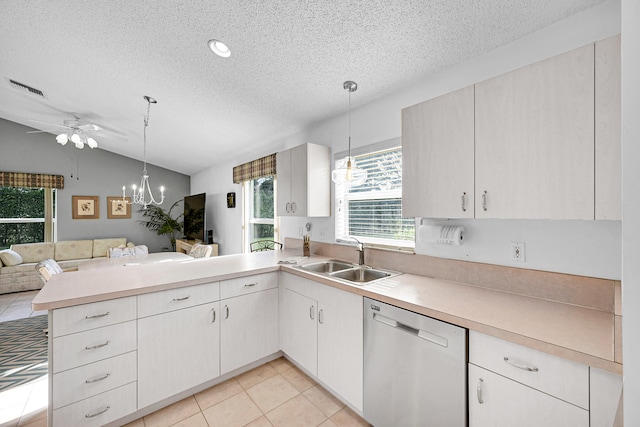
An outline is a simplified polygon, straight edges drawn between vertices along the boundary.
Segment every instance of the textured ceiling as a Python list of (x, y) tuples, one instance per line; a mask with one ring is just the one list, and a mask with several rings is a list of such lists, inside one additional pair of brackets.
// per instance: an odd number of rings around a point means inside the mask
[[(142, 130), (146, 104), (142, 97), (147, 94), (159, 100), (151, 109), (147, 149), (147, 162), (191, 175), (213, 164), (255, 151), (257, 146), (347, 111), (342, 82), (349, 79), (359, 83), (358, 95), (352, 98), (354, 108), (407, 86), (435, 72), (500, 46), (597, 4), (604, 0), (289, 0), (260, 1), (236, 0), (119, 0), (99, 1), (77, 0), (0, 0), (0, 117), (38, 129), (56, 129), (32, 120), (61, 124), (75, 115), (104, 128), (95, 135), (102, 149), (137, 159), (143, 158)], [(208, 51), (207, 40), (214, 38), (222, 40), (233, 50), (231, 58), (222, 59)], [(44, 91), (43, 99), (9, 87), (9, 78)]]

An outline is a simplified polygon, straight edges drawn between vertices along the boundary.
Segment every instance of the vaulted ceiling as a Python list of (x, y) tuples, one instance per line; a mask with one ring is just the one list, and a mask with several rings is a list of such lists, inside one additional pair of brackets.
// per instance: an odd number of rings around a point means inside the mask
[[(58, 133), (64, 121), (75, 118), (102, 127), (93, 133), (99, 148), (141, 160), (143, 156), (143, 119), (148, 104), (142, 97), (149, 94), (159, 102), (151, 106), (147, 148), (147, 162), (191, 175), (209, 166), (257, 149), (256, 147), (347, 111), (343, 81), (352, 79), (360, 85), (352, 100), (354, 108), (426, 78), (431, 74), (519, 38), (597, 4), (604, 0), (272, 0), (120, 0), (98, 1), (76, 0), (0, 0), (0, 117), (37, 129)], [(232, 54), (228, 59), (213, 55), (206, 42), (218, 38), (230, 47)], [(42, 91), (43, 97), (10, 85), (10, 79)]]

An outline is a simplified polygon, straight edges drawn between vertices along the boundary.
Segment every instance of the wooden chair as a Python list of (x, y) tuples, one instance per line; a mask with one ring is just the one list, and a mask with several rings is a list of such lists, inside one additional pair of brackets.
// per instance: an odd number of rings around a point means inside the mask
[(261, 240), (250, 243), (250, 252), (267, 251), (274, 250), (276, 249), (281, 250), (284, 244), (271, 240)]

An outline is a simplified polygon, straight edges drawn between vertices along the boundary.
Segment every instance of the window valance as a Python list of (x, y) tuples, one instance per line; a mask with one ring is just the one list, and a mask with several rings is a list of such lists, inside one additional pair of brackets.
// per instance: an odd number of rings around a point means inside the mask
[(60, 175), (39, 174), (14, 172), (0, 172), (0, 187), (14, 187), (37, 188), (49, 188), (64, 189), (64, 176)]
[(276, 175), (276, 153), (237, 166), (233, 168), (233, 183), (240, 183), (266, 176), (271, 176)]

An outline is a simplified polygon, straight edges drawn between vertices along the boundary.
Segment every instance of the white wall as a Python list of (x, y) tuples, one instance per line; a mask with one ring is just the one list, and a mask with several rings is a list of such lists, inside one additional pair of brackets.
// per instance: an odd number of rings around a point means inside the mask
[[(399, 92), (352, 110), (352, 146), (357, 147), (399, 137), (401, 132), (400, 109), (592, 42), (620, 33), (620, 0), (612, 0), (546, 28), (536, 33), (432, 76)], [(509, 263), (507, 252), (510, 241), (526, 241), (527, 245), (527, 256), (532, 262), (514, 266), (616, 279), (620, 279), (620, 264), (621, 228), (620, 222), (567, 221), (557, 224), (547, 221), (507, 221), (495, 223), (478, 220), (467, 224), (480, 236), (495, 236), (492, 241), (476, 241), (474, 249), (457, 255), (462, 259), (499, 264)], [(223, 194), (235, 187), (231, 182), (231, 170), (233, 166), (267, 154), (307, 142), (331, 146), (334, 153), (347, 150), (347, 115), (343, 114), (332, 119), (284, 139), (275, 140), (263, 145), (264, 149), (250, 158), (239, 159), (235, 164), (217, 165), (192, 177), (192, 193), (204, 191), (213, 194)], [(334, 242), (334, 223), (332, 218), (281, 218), (280, 225), (281, 237), (299, 237), (299, 230), (307, 221), (312, 223), (312, 240)], [(222, 216), (220, 225), (213, 217), (214, 227), (222, 240), (227, 241), (228, 248), (221, 247), (222, 253), (232, 253), (241, 245), (232, 243), (239, 235), (235, 227), (241, 227), (240, 219), (230, 221), (227, 214)], [(433, 248), (432, 256), (455, 257), (448, 248)], [(353, 103), (357, 105), (357, 91), (352, 96)], [(357, 75), (344, 77), (357, 81)], [(236, 208), (234, 215), (241, 215), (241, 210)], [(572, 255), (566, 257), (558, 256), (565, 252)], [(359, 87), (358, 91), (365, 91), (367, 87)], [(221, 179), (209, 179), (211, 175)], [(499, 229), (499, 235), (492, 232)]]
[(638, 244), (640, 240), (640, 120), (640, 32), (640, 3), (636, 0), (622, 0), (622, 88), (623, 194), (623, 253), (622, 285), (624, 385), (624, 421), (626, 426), (640, 426), (640, 421), (640, 342), (640, 285), (640, 248)]

